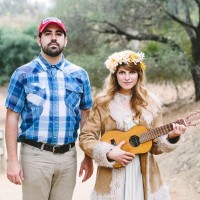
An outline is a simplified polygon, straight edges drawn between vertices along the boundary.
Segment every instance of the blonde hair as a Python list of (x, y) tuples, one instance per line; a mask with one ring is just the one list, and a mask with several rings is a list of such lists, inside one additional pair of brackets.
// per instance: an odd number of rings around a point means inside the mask
[(110, 101), (114, 98), (115, 94), (120, 90), (120, 86), (118, 83), (117, 79), (116, 74), (121, 66), (125, 67), (126, 69), (131, 71), (133, 70), (137, 72), (138, 74), (138, 80), (136, 84), (132, 89), (131, 94), (132, 92), (131, 101), (130, 99), (131, 109), (136, 113), (135, 117), (139, 117), (141, 114), (141, 107), (145, 107), (149, 104), (147, 102), (149, 97), (146, 89), (144, 85), (145, 79), (145, 75), (144, 70), (142, 70), (139, 64), (140, 63), (136, 64), (132, 63), (128, 65), (121, 64), (123, 65), (118, 66), (116, 71), (114, 72), (116, 73), (110, 73), (105, 80), (105, 82), (102, 90), (96, 97), (94, 101), (94, 109), (99, 105), (100, 105), (105, 109), (107, 109)]

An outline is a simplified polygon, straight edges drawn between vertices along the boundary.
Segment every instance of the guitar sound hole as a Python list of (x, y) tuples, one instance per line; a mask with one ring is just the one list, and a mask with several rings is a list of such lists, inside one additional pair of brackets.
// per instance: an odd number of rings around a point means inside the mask
[(117, 146), (116, 141), (113, 139), (110, 140), (110, 141), (112, 145)]
[(137, 136), (131, 136), (129, 140), (130, 145), (134, 147), (136, 147), (140, 145), (139, 137)]

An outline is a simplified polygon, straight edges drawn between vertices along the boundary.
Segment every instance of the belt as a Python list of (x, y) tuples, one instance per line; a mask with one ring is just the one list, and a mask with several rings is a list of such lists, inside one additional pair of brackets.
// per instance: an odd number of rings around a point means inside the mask
[(70, 148), (74, 147), (75, 146), (75, 142), (60, 146), (54, 146), (40, 142), (35, 142), (37, 141), (24, 139), (23, 138), (22, 143), (23, 143), (33, 146), (42, 150), (44, 150), (52, 152), (56, 154), (56, 153), (61, 154), (66, 152), (70, 150)]

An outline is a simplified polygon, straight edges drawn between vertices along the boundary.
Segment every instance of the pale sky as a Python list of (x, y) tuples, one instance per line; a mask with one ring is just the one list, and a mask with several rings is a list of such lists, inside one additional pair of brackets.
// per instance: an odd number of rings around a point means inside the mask
[(52, 3), (52, 0), (26, 0), (31, 3), (36, 3), (34, 2), (41, 4), (45, 3), (45, 6), (50, 7), (51, 7)]

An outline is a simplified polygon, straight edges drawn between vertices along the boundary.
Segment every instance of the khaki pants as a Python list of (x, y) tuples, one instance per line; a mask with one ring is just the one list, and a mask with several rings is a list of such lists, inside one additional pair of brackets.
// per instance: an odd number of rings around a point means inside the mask
[(22, 186), (23, 200), (71, 200), (76, 181), (77, 159), (76, 148), (74, 147), (67, 152), (63, 154), (54, 154), (50, 152), (43, 150), (43, 151), (39, 149), (26, 144), (21, 143), (21, 152), (20, 159), (24, 173), (24, 181), (22, 182)]

